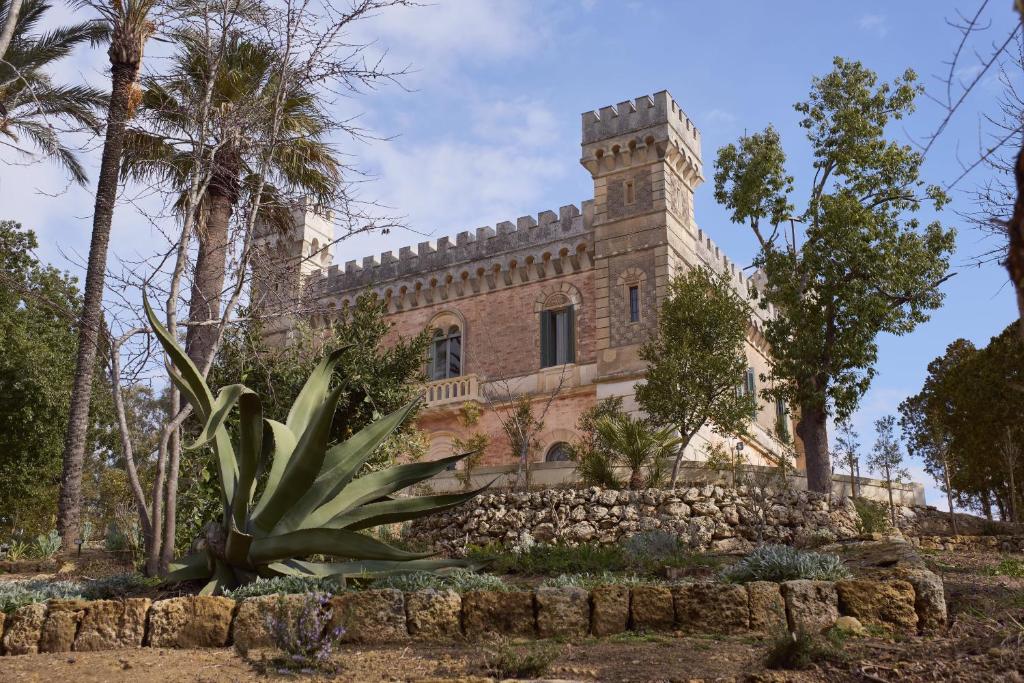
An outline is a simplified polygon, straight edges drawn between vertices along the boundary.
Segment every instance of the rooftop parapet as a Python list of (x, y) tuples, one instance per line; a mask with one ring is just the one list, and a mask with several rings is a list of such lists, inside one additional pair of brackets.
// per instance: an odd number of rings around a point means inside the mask
[(639, 132), (662, 125), (668, 125), (679, 137), (699, 158), (701, 143), (699, 131), (690, 119), (665, 89), (651, 95), (646, 95), (611, 106), (605, 106), (596, 111), (590, 111), (582, 113), (582, 143), (585, 145), (607, 139)]
[(552, 211), (542, 211), (536, 216), (523, 216), (514, 221), (504, 221), (496, 224), (496, 229), (488, 226), (458, 233), (453, 240), (446, 236), (433, 241), (420, 242), (416, 247), (409, 246), (401, 247), (396, 258), (392, 251), (383, 252), (379, 258), (371, 256), (346, 262), (343, 270), (333, 267), (312, 276), (310, 282), (324, 294), (363, 288), (391, 280), (455, 267), (459, 265), (491, 258), (508, 252), (554, 244), (579, 237), (587, 231), (579, 206), (567, 205), (560, 208), (557, 214)]

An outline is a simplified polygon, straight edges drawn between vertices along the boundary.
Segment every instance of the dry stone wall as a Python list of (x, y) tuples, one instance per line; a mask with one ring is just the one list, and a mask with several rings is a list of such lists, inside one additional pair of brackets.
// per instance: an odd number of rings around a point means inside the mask
[(733, 552), (747, 551), (760, 540), (791, 544), (806, 541), (826, 542), (856, 537), (858, 517), (852, 501), (804, 491), (775, 491), (743, 486), (731, 488), (709, 485), (671, 490), (618, 491), (593, 487), (585, 489), (555, 489), (526, 493), (493, 493), (480, 496), (470, 503), (413, 523), (409, 532), (412, 539), (453, 555), (463, 553), (467, 544), (483, 545), (496, 543), (518, 547), (535, 543), (614, 543), (643, 530), (663, 529), (681, 536), (694, 551)]

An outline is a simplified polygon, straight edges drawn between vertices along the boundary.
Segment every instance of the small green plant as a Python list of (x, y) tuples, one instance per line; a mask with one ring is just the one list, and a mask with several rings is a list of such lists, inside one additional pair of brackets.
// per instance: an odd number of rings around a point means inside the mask
[(562, 646), (552, 642), (530, 642), (516, 643), (504, 638), (499, 638), (484, 647), (483, 666), (486, 672), (499, 678), (536, 678), (544, 675), (562, 652)]
[(646, 531), (642, 531), (627, 538), (621, 545), (626, 554), (635, 558), (643, 558), (656, 561), (663, 560), (676, 556), (682, 549), (678, 536), (671, 532), (659, 528)]
[(109, 599), (115, 599), (146, 594), (160, 584), (160, 579), (153, 577), (145, 577), (139, 574), (119, 574), (87, 582), (82, 585), (82, 594), (84, 598), (92, 600)]
[(7, 559), (11, 561), (18, 561), (26, 557), (30, 550), (30, 545), (21, 539), (14, 539), (9, 543), (6, 555)]
[(995, 565), (987, 568), (986, 573), (995, 576), (1004, 576), (1018, 578), (1024, 578), (1024, 560), (1015, 558), (1005, 558)]
[(67, 599), (83, 597), (83, 585), (73, 581), (50, 581), (33, 579), (21, 581), (0, 582), (0, 611), (7, 613), (28, 604), (45, 602), (51, 598)]
[(346, 630), (339, 624), (333, 626), (330, 605), (330, 595), (323, 593), (309, 593), (297, 610), (281, 598), (276, 606), (265, 617), (266, 626), (273, 643), (283, 654), (264, 662), (266, 668), (280, 675), (299, 674), (307, 675), (336, 673), (338, 666), (333, 660), (334, 650)]
[(61, 537), (56, 530), (52, 530), (49, 534), (39, 534), (34, 540), (32, 547), (32, 551), (35, 556), (42, 559), (52, 559), (60, 551), (62, 543)]
[(225, 596), (238, 600), (246, 598), (271, 595), (283, 595), (312, 593), (316, 592), (335, 594), (343, 590), (344, 585), (336, 579), (328, 577), (283, 576), (266, 578), (258, 578), (249, 583), (224, 592)]
[(809, 668), (812, 664), (826, 660), (838, 657), (839, 653), (835, 645), (804, 631), (781, 634), (771, 644), (765, 657), (765, 666), (770, 669), (777, 670), (801, 670)]
[(857, 530), (860, 534), (883, 533), (891, 530), (890, 514), (883, 503), (861, 497), (852, 499), (858, 515), (857, 523)]
[(568, 587), (574, 587), (583, 588), (588, 590), (600, 585), (623, 585), (628, 586), (658, 584), (663, 582), (631, 574), (615, 574), (606, 571), (598, 573), (585, 573), (563, 574), (553, 577), (544, 579), (541, 583), (541, 587), (559, 588)]
[(765, 581), (780, 582), (799, 579), (826, 580), (833, 581), (848, 578), (851, 574), (839, 557), (831, 554), (804, 551), (782, 545), (764, 545), (758, 547), (747, 556), (721, 572), (720, 577), (725, 581), (735, 583), (745, 583), (755, 581)]
[[(462, 461), (462, 470), (456, 470), (456, 477), (461, 483), (465, 490), (469, 490), (472, 486), (473, 473), (482, 460), (491, 438), (484, 432), (474, 431), (464, 438), (456, 437), (452, 440), (453, 455), (460, 453), (470, 453)], [(478, 424), (483, 411), (476, 402), (467, 401), (459, 408), (458, 419), (463, 428), (467, 432)]]
[(563, 544), (536, 544), (516, 553), (508, 552), (500, 548), (489, 547), (481, 548), (471, 548), (468, 555), (469, 558), (487, 566), (495, 574), (541, 575), (550, 576), (566, 573), (593, 573), (605, 571), (625, 571), (629, 565), (625, 554), (621, 546), (612, 545), (583, 544), (576, 546), (570, 546)]
[(430, 589), (441, 590), (452, 590), (459, 593), (474, 591), (491, 591), (502, 592), (514, 589), (498, 576), (461, 569), (455, 569), (447, 572), (414, 572), (398, 574), (382, 577), (373, 582), (372, 588), (392, 588), (407, 592)]

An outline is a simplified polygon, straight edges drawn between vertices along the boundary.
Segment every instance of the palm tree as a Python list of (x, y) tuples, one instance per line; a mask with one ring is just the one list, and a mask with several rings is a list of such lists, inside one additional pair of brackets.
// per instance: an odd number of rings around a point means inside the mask
[[(72, 150), (62, 143), (58, 130), (52, 123), (68, 124), (99, 134), (102, 122), (96, 114), (106, 105), (107, 97), (101, 90), (81, 85), (69, 86), (55, 84), (48, 73), (55, 62), (65, 58), (77, 47), (86, 42), (95, 44), (105, 36), (105, 27), (96, 21), (84, 22), (41, 33), (32, 33), (52, 6), (44, 0), (25, 0), (17, 14), (9, 47), (0, 65), (0, 144), (26, 157), (32, 153), (25, 145), (30, 144), (61, 165), (77, 183), (84, 185), (88, 181), (85, 172)], [(0, 16), (12, 17), (12, 0), (0, 0)]]
[(65, 549), (70, 549), (79, 537), (82, 470), (98, 338), (101, 324), (104, 279), (112, 220), (119, 185), (120, 165), (126, 131), (143, 56), (144, 45), (155, 29), (149, 15), (160, 0), (79, 0), (78, 5), (92, 8), (99, 13), (110, 40), (108, 55), (111, 66), (111, 91), (108, 104), (105, 136), (95, 202), (92, 232), (79, 330), (79, 344), (63, 458), (61, 489), (58, 512), (58, 528)]
[[(129, 179), (167, 183), (179, 197), (177, 208), (186, 209), (185, 196), (192, 178), (209, 174), (207, 187), (196, 208), (198, 249), (189, 308), (189, 321), (213, 323), (219, 316), (225, 280), (232, 214), (245, 197), (252, 199), (261, 178), (260, 161), (269, 159), (261, 200), (260, 219), (286, 227), (290, 212), (284, 197), (299, 194), (309, 197), (314, 207), (328, 207), (342, 185), (341, 164), (330, 145), (322, 140), (332, 126), (318, 99), (302, 87), (294, 86), (284, 93), (281, 120), (283, 136), (274, 140), (268, 126), (273, 118), (281, 63), (279, 54), (272, 46), (232, 33), (227, 38), (214, 68), (203, 42), (184, 36), (175, 67), (169, 76), (145, 80), (138, 126), (129, 131), (122, 174)], [(212, 357), (217, 336), (215, 325), (189, 325), (184, 346), (196, 366), (203, 368)], [(205, 127), (199, 115), (212, 77), (212, 87)]]
[[(622, 415), (618, 416), (602, 418), (596, 425), (599, 446), (607, 451), (616, 463), (626, 467), (630, 472), (629, 489), (639, 489), (658, 485), (664, 477), (664, 460), (675, 455), (675, 451), (681, 440), (675, 436), (671, 428), (654, 428), (645, 420)], [(646, 468), (647, 476), (643, 475)]]

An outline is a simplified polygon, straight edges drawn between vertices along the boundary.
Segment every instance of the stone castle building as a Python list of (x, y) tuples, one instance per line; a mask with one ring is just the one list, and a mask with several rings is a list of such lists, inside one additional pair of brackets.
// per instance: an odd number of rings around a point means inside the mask
[[(479, 402), (484, 409), (477, 427), (491, 436), (483, 464), (511, 464), (515, 459), (494, 411), (486, 409), (486, 398), (510, 387), (546, 404), (554, 393), (534, 455), (536, 461), (564, 459), (581, 413), (605, 397), (622, 396), (628, 409), (637, 411), (633, 387), (644, 379), (645, 363), (637, 356), (640, 345), (656, 328), (659, 307), (672, 275), (700, 264), (727, 274), (744, 297), (752, 283), (697, 224), (693, 210), (693, 194), (704, 179), (700, 132), (667, 91), (583, 113), (581, 163), (594, 179), (594, 198), (574, 204), (459, 234), (336, 266), (324, 246), (335, 239), (330, 222), (300, 209), (291, 234), (263, 236), (264, 247), (279, 257), (275, 289), (286, 297), (310, 296), (328, 310), (349, 306), (361, 292), (373, 291), (387, 303), (393, 335), (412, 336), (427, 327), (434, 332), (430, 355), (426, 362), (425, 406), (417, 423), (430, 437), (430, 458), (452, 455), (452, 438), (462, 431), (457, 412), (466, 401)], [(754, 463), (769, 461), (783, 446), (774, 434), (780, 421), (793, 431), (784, 405), (765, 404), (761, 398), (744, 454)], [(769, 312), (753, 307), (746, 348), (749, 370), (737, 380), (738, 391), (757, 391), (758, 376), (768, 371), (769, 352), (761, 330)], [(692, 443), (687, 458), (700, 459), (709, 444), (723, 440), (705, 429)], [(269, 272), (255, 273), (254, 292), (269, 288)], [(272, 334), (287, 333), (286, 319)]]

